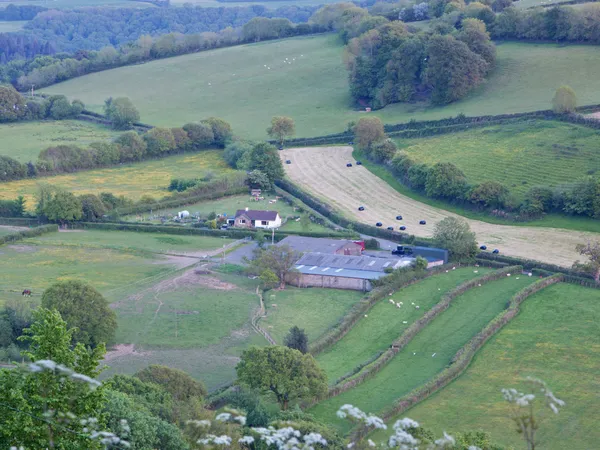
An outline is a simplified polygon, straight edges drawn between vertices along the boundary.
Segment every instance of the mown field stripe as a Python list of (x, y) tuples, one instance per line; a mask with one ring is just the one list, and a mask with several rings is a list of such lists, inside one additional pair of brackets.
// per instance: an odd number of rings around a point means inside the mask
[(310, 410), (311, 414), (345, 432), (350, 430), (351, 424), (337, 419), (335, 413), (340, 406), (347, 403), (352, 404), (368, 412), (377, 412), (390, 405), (397, 399), (426, 382), (448, 365), (455, 353), (486, 325), (492, 319), (503, 310), (509, 298), (532, 281), (528, 277), (513, 275), (468, 291), (463, 295), (454, 300), (450, 307), (436, 318), (423, 330), (376, 375), (355, 388), (340, 395), (320, 403)]

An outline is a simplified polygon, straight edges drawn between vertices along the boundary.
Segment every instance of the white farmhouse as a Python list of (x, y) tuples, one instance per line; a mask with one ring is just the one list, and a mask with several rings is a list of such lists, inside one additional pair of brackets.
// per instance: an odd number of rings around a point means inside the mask
[(238, 210), (235, 215), (234, 224), (235, 227), (244, 228), (263, 228), (267, 229), (278, 228), (282, 225), (282, 221), (277, 211), (253, 210), (246, 209), (244, 210)]

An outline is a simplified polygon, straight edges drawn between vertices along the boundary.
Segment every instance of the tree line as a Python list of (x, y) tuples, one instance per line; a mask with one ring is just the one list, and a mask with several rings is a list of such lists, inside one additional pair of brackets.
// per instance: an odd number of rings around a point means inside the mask
[[(107, 46), (98, 51), (94, 50), (79, 50), (73, 54), (61, 53), (50, 56), (39, 56), (23, 62), (24, 57), (0, 66), (0, 83), (10, 83), (20, 90), (27, 90), (33, 85), (39, 88), (51, 85), (72, 78), (95, 72), (123, 66), (141, 63), (157, 59), (235, 45), (250, 42), (323, 32), (324, 31), (319, 25), (300, 24), (296, 25), (286, 19), (257, 17), (252, 19), (241, 28), (227, 28), (218, 32), (204, 32), (193, 34), (169, 33), (154, 38), (149, 35), (142, 35), (136, 41), (125, 44), (119, 47)], [(2, 34), (0, 34), (0, 59), (2, 44)], [(16, 36), (8, 35), (11, 40), (17, 40)], [(45, 49), (43, 55), (47, 54)]]
[(462, 98), (482, 83), (495, 64), (495, 46), (491, 41), (484, 22), (473, 18), (462, 20), (461, 29), (443, 30), (436, 32), (411, 32), (404, 23), (397, 20), (391, 21), (384, 17), (370, 15), (367, 10), (348, 4), (327, 5), (312, 16), (311, 21), (338, 31), (347, 44), (344, 57), (349, 74), (350, 91), (356, 103), (378, 109), (390, 103), (428, 99), (435, 104), (446, 104)]
[(0, 8), (0, 20), (5, 21), (25, 21), (32, 20), (38, 13), (49, 10), (44, 7), (33, 5), (18, 5), (10, 4), (1, 10)]

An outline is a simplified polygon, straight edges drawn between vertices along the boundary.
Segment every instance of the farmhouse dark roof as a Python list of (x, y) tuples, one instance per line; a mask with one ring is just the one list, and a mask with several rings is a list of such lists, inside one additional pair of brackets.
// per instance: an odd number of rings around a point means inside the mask
[(235, 217), (238, 217), (244, 215), (251, 220), (272, 221), (276, 220), (278, 213), (277, 211), (253, 210), (237, 210)]
[(349, 240), (332, 239), (297, 236), (288, 236), (280, 241), (278, 245), (288, 245), (293, 249), (304, 253), (307, 252), (312, 252), (332, 254), (346, 245), (351, 244), (359, 247), (359, 245)]

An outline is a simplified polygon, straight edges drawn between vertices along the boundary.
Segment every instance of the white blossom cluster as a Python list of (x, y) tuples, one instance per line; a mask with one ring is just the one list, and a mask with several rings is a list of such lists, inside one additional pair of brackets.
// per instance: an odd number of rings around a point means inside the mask
[(73, 380), (85, 383), (92, 389), (98, 388), (101, 384), (100, 382), (88, 376), (76, 372), (66, 367), (51, 360), (40, 360), (30, 364), (28, 367), (31, 372), (36, 373), (47, 371), (73, 379)]
[(303, 436), (302, 436), (301, 432), (291, 427), (287, 427), (276, 429), (273, 426), (268, 428), (254, 428), (251, 430), (260, 436), (260, 440), (264, 441), (268, 445), (274, 445), (281, 450), (314, 450), (316, 445), (327, 446), (327, 441), (318, 433), (309, 433)]
[(387, 427), (382, 419), (376, 416), (370, 414), (368, 415), (362, 411), (358, 408), (351, 405), (347, 404), (340, 407), (336, 414), (338, 417), (343, 419), (348, 417), (365, 423), (365, 425), (373, 427), (377, 429), (387, 429)]
[(527, 377), (527, 381), (540, 389), (540, 391), (544, 396), (547, 405), (555, 414), (559, 414), (559, 407), (565, 406), (565, 402), (562, 400), (557, 398), (553, 393), (547, 386), (545, 382), (539, 379), (531, 377)]
[(226, 435), (217, 436), (210, 434), (203, 438), (198, 440), (197, 443), (203, 445), (210, 445), (208, 444), (216, 445), (231, 446), (232, 438)]

